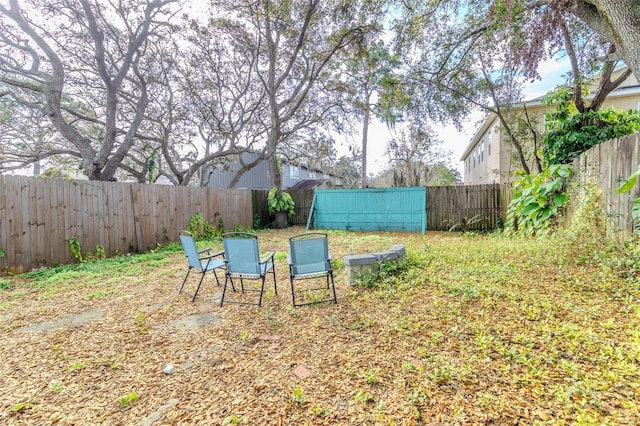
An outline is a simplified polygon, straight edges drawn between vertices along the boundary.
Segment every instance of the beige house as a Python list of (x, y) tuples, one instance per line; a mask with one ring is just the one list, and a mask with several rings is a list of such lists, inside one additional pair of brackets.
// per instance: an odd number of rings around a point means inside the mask
[[(499, 183), (512, 183), (516, 172), (522, 169), (518, 155), (515, 149), (498, 118), (494, 113), (489, 113), (485, 118), (462, 155), (461, 159), (464, 163), (464, 185)], [(617, 89), (610, 93), (604, 103), (602, 108), (613, 107), (625, 110), (632, 109), (640, 109), (640, 85), (632, 73)], [(533, 100), (523, 102), (511, 115), (524, 117), (525, 109), (530, 121), (542, 135), (544, 128), (544, 114), (553, 108), (541, 104), (541, 97)], [(533, 162), (533, 143), (530, 137), (530, 143), (523, 147), (529, 163)], [(622, 69), (615, 72), (612, 79), (624, 71)], [(531, 170), (535, 170), (532, 164), (528, 164)], [(541, 144), (541, 140), (537, 143)]]

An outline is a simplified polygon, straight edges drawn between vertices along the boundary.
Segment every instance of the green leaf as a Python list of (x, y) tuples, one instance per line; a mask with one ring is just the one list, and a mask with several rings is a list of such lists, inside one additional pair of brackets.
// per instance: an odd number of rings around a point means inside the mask
[(628, 192), (636, 185), (637, 180), (640, 175), (640, 165), (639, 165), (634, 173), (628, 177), (622, 185), (617, 189), (617, 193), (620, 194)]
[(560, 207), (564, 205), (568, 200), (568, 196), (566, 194), (562, 193), (563, 194), (557, 194), (553, 196), (553, 205), (556, 207)]

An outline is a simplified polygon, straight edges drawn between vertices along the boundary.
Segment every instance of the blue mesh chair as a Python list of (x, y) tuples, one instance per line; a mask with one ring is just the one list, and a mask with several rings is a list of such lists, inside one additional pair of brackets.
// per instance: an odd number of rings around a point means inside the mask
[[(224, 252), (211, 253), (213, 249), (209, 248), (198, 250), (192, 234), (186, 231), (182, 231), (179, 236), (180, 240), (188, 262), (188, 270), (180, 288), (179, 293), (184, 292), (192, 296), (192, 303), (195, 299), (205, 276), (208, 271), (213, 271), (217, 284), (220, 285), (220, 283), (215, 270), (219, 268), (224, 268)], [(184, 287), (189, 275), (192, 270), (197, 270), (201, 275), (199, 282), (193, 294), (188, 293), (184, 291)], [(219, 259), (214, 259), (217, 257), (222, 257)]]
[[(325, 302), (332, 302), (337, 304), (337, 300), (335, 286), (331, 261), (328, 250), (328, 242), (327, 235), (323, 233), (306, 233), (290, 237), (290, 254), (288, 258), (293, 307)], [(319, 288), (300, 287), (296, 290), (294, 280), (321, 278), (326, 276), (326, 285)], [(304, 302), (296, 302), (296, 294), (306, 296)], [(327, 294), (330, 290), (329, 294), (327, 299)]]
[[(231, 284), (232, 290), (236, 293), (236, 289), (233, 280), (239, 278), (242, 294), (246, 291), (259, 291), (260, 294), (257, 302), (238, 300), (226, 301), (230, 303), (245, 304), (261, 306), (264, 290), (266, 274), (270, 272), (273, 276), (274, 290), (277, 295), (277, 289), (274, 259), (274, 253), (270, 252), (261, 259), (259, 255), (257, 235), (241, 232), (232, 232), (223, 234), (223, 241), (225, 253), (226, 274), (220, 306), (225, 302), (225, 296), (228, 284)], [(244, 280), (260, 280), (260, 288), (249, 288), (245, 289)]]

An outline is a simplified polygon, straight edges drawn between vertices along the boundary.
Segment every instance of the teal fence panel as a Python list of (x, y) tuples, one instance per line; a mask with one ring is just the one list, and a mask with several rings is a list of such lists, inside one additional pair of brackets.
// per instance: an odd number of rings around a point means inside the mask
[(371, 231), (381, 230), (392, 231), (400, 230), (405, 231), (418, 231), (425, 232), (427, 219), (426, 208), (426, 187), (411, 187), (407, 188), (358, 189), (316, 190), (312, 210), (314, 228)]

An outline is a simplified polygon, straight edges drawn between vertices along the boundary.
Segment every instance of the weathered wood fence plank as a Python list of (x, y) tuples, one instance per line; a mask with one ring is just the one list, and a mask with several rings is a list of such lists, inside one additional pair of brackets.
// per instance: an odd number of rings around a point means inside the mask
[(187, 228), (190, 217), (199, 212), (209, 222), (216, 223), (220, 217), (228, 229), (237, 225), (247, 227), (252, 226), (252, 193), (247, 190), (221, 190), (205, 188), (189, 188), (169, 186), (87, 181), (73, 181), (0, 175), (0, 248), (4, 253), (0, 266), (14, 273), (19, 273), (41, 266), (48, 266), (75, 262), (68, 243), (71, 238), (78, 238), (84, 255), (88, 252), (95, 254), (97, 246), (103, 246), (107, 255), (144, 251), (169, 241), (174, 241), (180, 231)]
[(427, 187), (427, 230), (448, 230), (457, 224), (457, 229), (476, 230), (491, 230), (500, 227), (505, 221), (507, 207), (511, 199), (512, 193), (511, 188), (507, 185), (487, 184), (489, 185), (442, 186)]
[[(636, 169), (640, 162), (640, 134), (634, 134), (597, 145), (574, 160), (573, 166), (578, 194), (583, 194), (586, 189), (593, 185), (600, 189), (602, 193), (601, 204), (603, 209), (607, 235), (616, 240), (623, 241), (628, 239), (633, 235), (632, 201), (640, 195), (640, 184), (631, 191), (623, 194), (617, 194), (616, 190)], [(577, 206), (572, 205), (569, 211), (568, 218), (569, 222), (576, 219), (572, 216), (576, 213)]]

